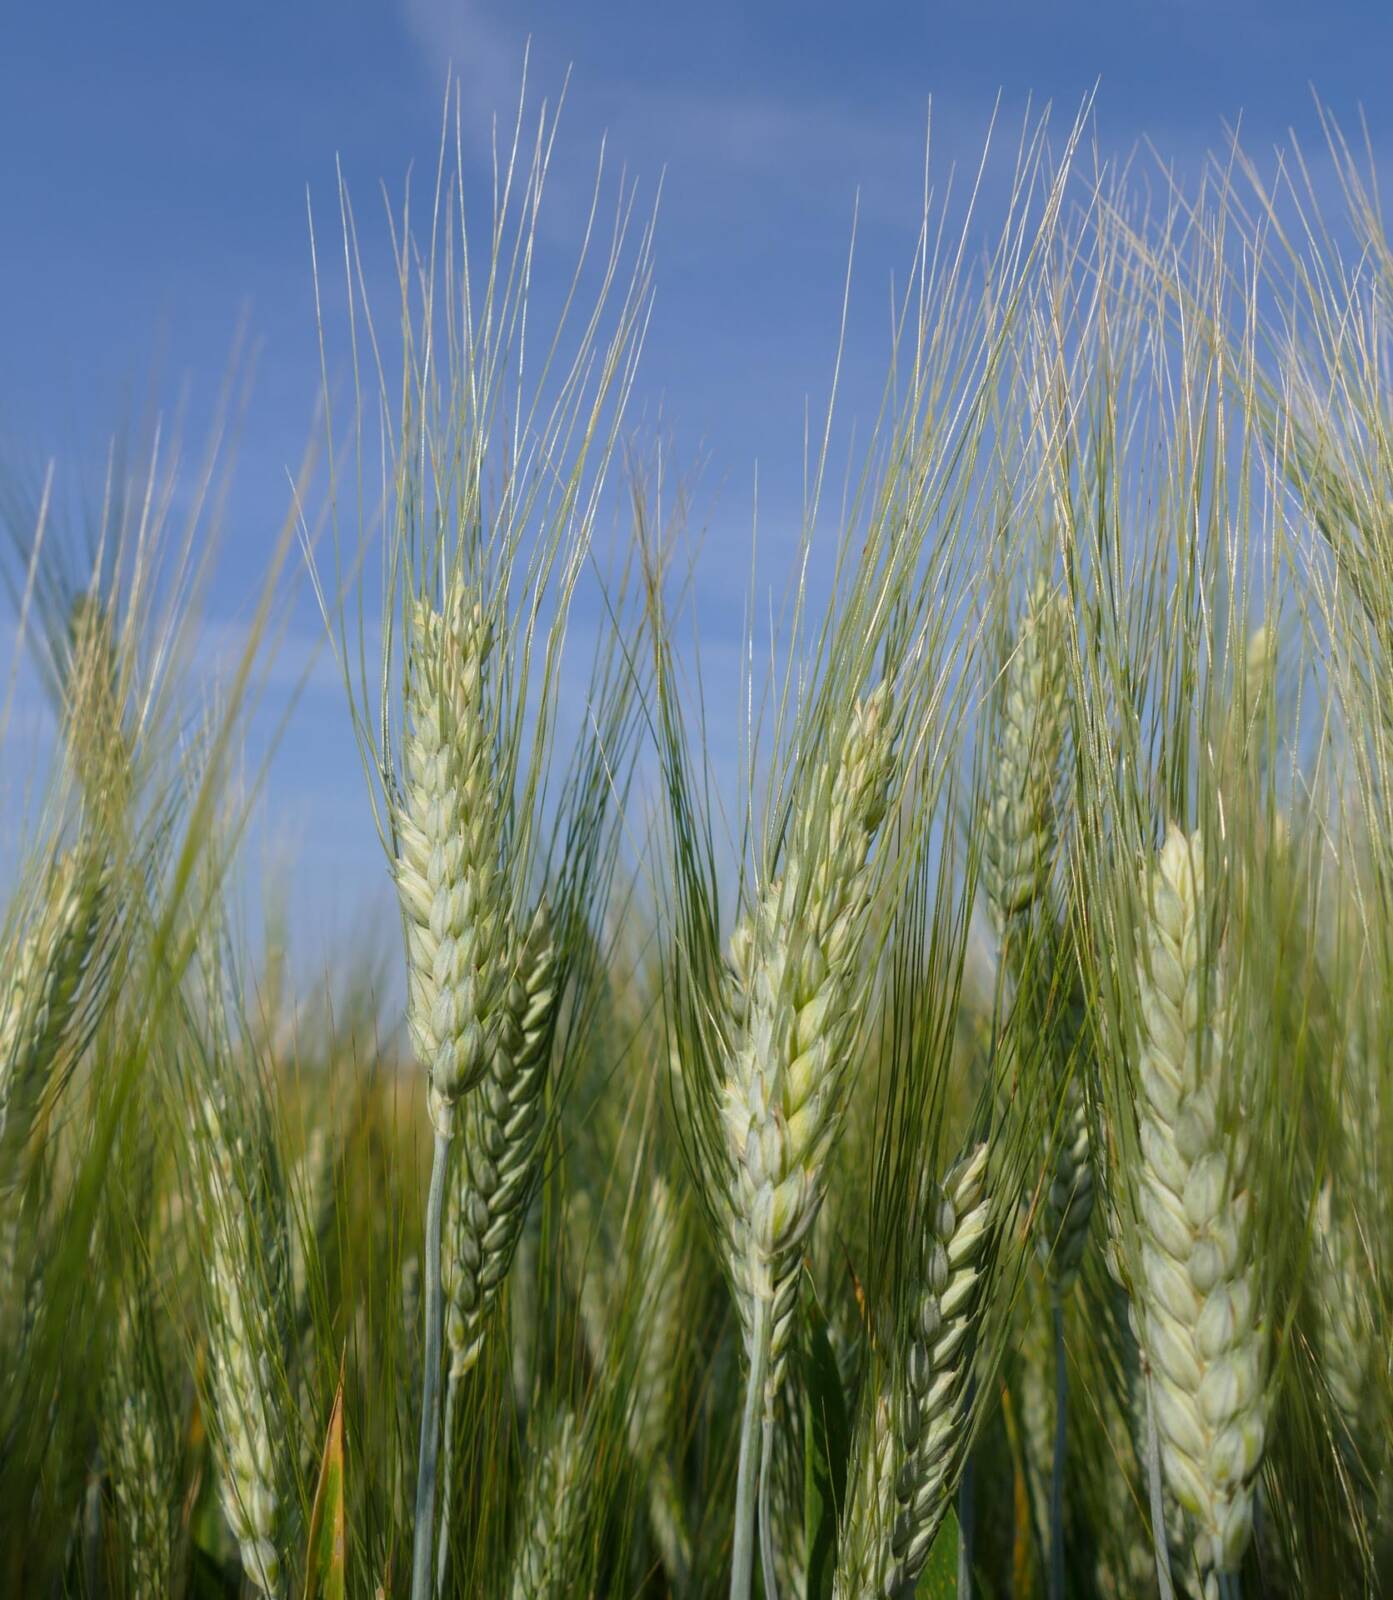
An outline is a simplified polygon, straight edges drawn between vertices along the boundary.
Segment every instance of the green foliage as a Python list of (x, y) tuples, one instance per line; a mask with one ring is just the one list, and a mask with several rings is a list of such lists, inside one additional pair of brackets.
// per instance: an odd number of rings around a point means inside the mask
[(346, 1593), (346, 1568), (347, 1560), (344, 1426), (343, 1421), (343, 1385), (342, 1377), (335, 1395), (321, 1461), (307, 1536), (304, 1600), (343, 1600)]
[(916, 1600), (956, 1600), (958, 1593), (958, 1567), (960, 1532), (956, 1515), (950, 1511), (935, 1540), (915, 1590)]
[(851, 1447), (851, 1433), (841, 1377), (828, 1337), (826, 1323), (813, 1302), (809, 1304), (802, 1353), (804, 1468), (804, 1533), (807, 1549), (807, 1600), (830, 1600), (835, 1571), (837, 1527), (846, 1496), (846, 1477)]

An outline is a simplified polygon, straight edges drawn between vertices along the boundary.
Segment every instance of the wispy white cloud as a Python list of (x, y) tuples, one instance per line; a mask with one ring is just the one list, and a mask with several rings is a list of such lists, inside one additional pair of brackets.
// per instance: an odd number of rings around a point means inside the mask
[[(602, 135), (616, 160), (648, 169), (667, 168), (679, 185), (740, 183), (753, 189), (776, 182), (784, 192), (815, 199), (843, 219), (849, 218), (852, 197), (859, 193), (862, 212), (902, 217), (915, 206), (929, 117), (929, 96), (862, 103), (770, 84), (755, 92), (725, 85), (618, 76), (603, 64), (584, 63), (584, 96), (573, 96), (567, 115), (572, 127), (580, 124), (576, 146), (592, 149)], [(525, 34), (479, 0), (403, 0), (405, 19), (432, 80), (453, 72), (460, 86), (464, 128), (479, 158), (488, 156), (495, 112), (502, 123), (516, 108), (527, 41)], [(941, 95), (936, 99), (934, 141), (940, 173), (950, 161), (965, 159), (975, 163), (984, 145), (994, 110), (990, 100), (954, 103)], [(565, 66), (543, 55), (539, 46), (532, 52), (532, 78), (545, 91), (555, 91)], [(1012, 141), (1003, 140), (992, 164), (1008, 182)]]

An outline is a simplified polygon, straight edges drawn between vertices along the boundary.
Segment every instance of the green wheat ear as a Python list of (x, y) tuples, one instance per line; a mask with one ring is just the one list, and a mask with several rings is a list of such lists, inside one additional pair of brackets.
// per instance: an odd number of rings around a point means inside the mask
[(1011, 925), (1026, 916), (1044, 895), (1052, 872), (1057, 841), (1056, 797), (1067, 719), (1063, 601), (1041, 574), (1030, 591), (1013, 648), (1003, 668), (999, 691), (999, 711), (988, 786), (982, 860), (983, 886), (998, 929), (1004, 940)]
[(852, 1496), (843, 1521), (834, 1589), (835, 1600), (853, 1600), (872, 1595), (898, 1600), (911, 1596), (956, 1491), (966, 1456), (969, 1379), (982, 1300), (981, 1287), (991, 1246), (992, 1205), (987, 1188), (988, 1146), (981, 1142), (951, 1170), (930, 1203), (923, 1250), (912, 1291), (911, 1320), (887, 1390), (875, 1398), (859, 1438), (853, 1463)]
[(1080, 1006), (1071, 1003), (1058, 1027), (1063, 1035), (1058, 1047), (1065, 1076), (1060, 1126), (1053, 1145), (1051, 1163), (1041, 1211), (1039, 1245), (1052, 1290), (1061, 1298), (1069, 1292), (1078, 1274), (1086, 1248), (1094, 1209), (1095, 1191), (1091, 1128), (1080, 1053), (1084, 1047), (1085, 1027)]
[(292, 1550), (296, 1539), (291, 1442), (279, 1402), (283, 1387), (278, 1381), (289, 1322), (289, 1269), (284, 1215), (277, 1213), (269, 1148), (220, 1092), (210, 1092), (203, 1101), (196, 1137), (204, 1178), (204, 1218), (213, 1408), (223, 1510), (238, 1544), (247, 1576), (263, 1594), (277, 1600), (289, 1592)]
[(523, 1518), (506, 1588), (510, 1600), (562, 1600), (572, 1589), (587, 1506), (587, 1472), (581, 1430), (569, 1409), (559, 1408), (546, 1419), (533, 1442), (533, 1458), (521, 1504)]
[(409, 990), (408, 1024), (418, 1059), (428, 1073), (430, 1111), (438, 1132), (451, 1136), (459, 1099), (488, 1071), (505, 983), (505, 891), (500, 868), (500, 803), (486, 699), (486, 675), (491, 647), (490, 626), (462, 580), (455, 576), (440, 611), (421, 598), (415, 604), (409, 649), (408, 728), (404, 746), (405, 783), (396, 821), (398, 841), (395, 876), (406, 922)]
[(1224, 1574), (1237, 1571), (1252, 1533), (1254, 1475), (1262, 1455), (1266, 1425), (1267, 1339), (1254, 1271), (1251, 1196), (1244, 1183), (1244, 1140), (1230, 1135), (1221, 1122), (1230, 1045), (1222, 974), (1210, 927), (1202, 838), (1172, 827), (1146, 884), (1148, 918), (1138, 962), (1142, 1023), (1138, 1066), (1141, 1161), (1137, 1195), (1142, 1271), (1136, 1290), (1140, 1340), (1150, 1368), (1162, 1460), (1169, 1489), (1197, 1526), (1196, 1556), (1202, 1566)]
[(783, 1375), (796, 1305), (798, 1248), (814, 1220), (821, 1200), (824, 1166), (839, 1129), (849, 1063), (846, 1052), (856, 1026), (854, 1002), (868, 903), (867, 859), (885, 810), (893, 747), (888, 688), (884, 684), (856, 708), (844, 747), (826, 767), (818, 788), (822, 829), (809, 828), (787, 855), (782, 870), (732, 936), (728, 998), (731, 1048), (719, 1094), (732, 1178), (727, 1202), (729, 1261), (747, 1341), (762, 1321), (768, 1343), (763, 1383), (765, 1415), (769, 1415)]
[[(761, 1496), (768, 1504), (777, 1402), (798, 1309), (799, 1250), (817, 1216), (823, 1195), (825, 1167), (844, 1120), (853, 1041), (858, 1027), (862, 953), (871, 905), (871, 850), (886, 812), (894, 764), (895, 736), (888, 683), (883, 683), (853, 708), (842, 747), (823, 756), (783, 854), (781, 873), (769, 882), (733, 934), (724, 995), (726, 1051), (716, 1088), (725, 1148), (727, 1184), (712, 1196), (725, 1236), (727, 1266), (743, 1328), (748, 1370), (737, 1483), (736, 1549), (732, 1564), (732, 1600), (746, 1600), (751, 1577), (756, 1464), (760, 1460)], [(764, 1565), (772, 1588), (775, 1562), (770, 1514), (762, 1519)]]
[(99, 936), (103, 910), (109, 889), (106, 872), (81, 848), (62, 856), (51, 876), (37, 920), (12, 958), (0, 1021), (0, 1219), (19, 1180), (23, 1154), (36, 1115), (79, 1008), (83, 986)]
[(507, 1276), (539, 1171), (547, 1073), (557, 1002), (555, 950), (548, 908), (540, 906), (520, 950), (498, 1017), (498, 1037), (485, 1073), (464, 1115), (459, 1166), (447, 1200), (442, 1261), (442, 1280), (446, 1309), (445, 1333), (452, 1380), (469, 1372), (479, 1357), (487, 1315)]

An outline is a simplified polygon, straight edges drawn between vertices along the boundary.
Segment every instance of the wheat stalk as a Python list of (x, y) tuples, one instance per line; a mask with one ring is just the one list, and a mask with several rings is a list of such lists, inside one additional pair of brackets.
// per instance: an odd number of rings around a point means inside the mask
[(737, 1540), (732, 1570), (731, 1600), (745, 1600), (749, 1593), (754, 1505), (754, 1423), (764, 1419), (764, 1481), (768, 1481), (769, 1438), (797, 1305), (797, 1253), (821, 1205), (824, 1164), (839, 1132), (856, 1014), (860, 951), (869, 905), (868, 856), (885, 810), (893, 756), (893, 734), (888, 686), (883, 684), (855, 707), (843, 747), (822, 763), (808, 813), (784, 859), (782, 875), (773, 881), (732, 935), (727, 1000), (730, 1044), (718, 1095), (731, 1179), (723, 1198), (728, 1262), (745, 1336), (749, 1373), (737, 1491)]
[(1222, 978), (1209, 920), (1202, 838), (1172, 826), (1145, 887), (1148, 918), (1138, 964), (1142, 1022), (1138, 1065), (1141, 1160), (1137, 1197), (1141, 1244), (1137, 1303), (1140, 1341), (1149, 1371), (1162, 1464), (1171, 1493), (1197, 1524), (1196, 1558), (1219, 1575), (1238, 1570), (1252, 1529), (1252, 1479), (1262, 1454), (1266, 1414), (1266, 1338), (1253, 1267), (1250, 1196), (1243, 1183), (1243, 1140), (1227, 1137), (1221, 1122), (1229, 1046)]
[(435, 1134), (426, 1218), (425, 1267), (425, 1347), (412, 1600), (425, 1600), (430, 1592), (440, 1425), (438, 1396), (443, 1328), (442, 1233), (447, 1171), (460, 1099), (485, 1076), (495, 1046), (506, 981), (506, 892), (500, 868), (502, 825), (492, 732), (486, 709), (486, 673), (492, 630), (458, 570), (449, 579), (442, 610), (417, 596), (408, 646), (407, 727), (404, 743), (405, 784), (395, 819), (395, 875), (405, 921), (408, 977), (408, 1027), (418, 1060), (428, 1074), (428, 1103)]
[(1073, 1282), (1085, 1244), (1092, 1207), (1092, 1175), (1087, 1111), (1075, 1052), (1084, 1028), (1076, 1006), (1059, 1007), (1056, 994), (1070, 954), (1066, 939), (1057, 933), (1045, 906), (1059, 842), (1057, 800), (1067, 721), (1064, 602), (1042, 571), (1031, 587), (1011, 652), (1002, 669), (983, 841), (983, 884), (1000, 940), (998, 995), (1008, 974), (1016, 985), (1016, 1002), (1041, 1015), (1051, 1049), (1051, 1064), (1060, 1085), (1063, 1123), (1045, 1143), (1046, 1181), (1039, 1243), (1051, 1289), (1055, 1374), (1055, 1437), (1050, 1482), (1050, 1600), (1063, 1600), (1063, 1481), (1067, 1440), (1067, 1380), (1061, 1302)]

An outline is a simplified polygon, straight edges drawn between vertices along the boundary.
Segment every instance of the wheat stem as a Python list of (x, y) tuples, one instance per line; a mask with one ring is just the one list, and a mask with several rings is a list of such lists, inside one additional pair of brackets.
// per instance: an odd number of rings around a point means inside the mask
[[(972, 1600), (972, 1555), (975, 1538), (975, 1462), (970, 1454), (965, 1463), (957, 1497), (957, 1513), (959, 1525), (956, 1589), (958, 1600)], [(975, 1396), (975, 1380), (970, 1380), (968, 1388), (968, 1404), (970, 1408)]]
[(748, 1342), (749, 1368), (740, 1437), (730, 1591), (730, 1600), (750, 1600), (753, 1573), (755, 1512), (756, 1430), (761, 1414), (769, 1356), (769, 1307), (765, 1300), (759, 1299), (754, 1304)]
[(452, 1367), (447, 1376), (443, 1430), (445, 1461), (441, 1498), (435, 1589), (437, 1597), (444, 1595), (448, 1577), (453, 1499), (453, 1444), (457, 1423), (459, 1399), (464, 1379)]
[(442, 1359), (444, 1309), (441, 1282), (441, 1240), (445, 1185), (450, 1143), (449, 1134), (436, 1130), (426, 1217), (425, 1257), (425, 1343), (422, 1382), (422, 1406), (414, 1522), (411, 1600), (431, 1600), (432, 1586), (433, 1525), (440, 1431), (439, 1382)]
[(763, 1423), (761, 1445), (758, 1513), (761, 1561), (765, 1600), (777, 1600), (776, 1554), (774, 1540), (774, 1522), (771, 1503), (771, 1484), (774, 1449), (774, 1418), (766, 1413)]
[(1064, 1561), (1063, 1500), (1067, 1441), (1067, 1415), (1068, 1381), (1062, 1303), (1056, 1290), (1051, 1296), (1054, 1362), (1055, 1366), (1055, 1422), (1050, 1495), (1050, 1600), (1063, 1600), (1065, 1568)]

